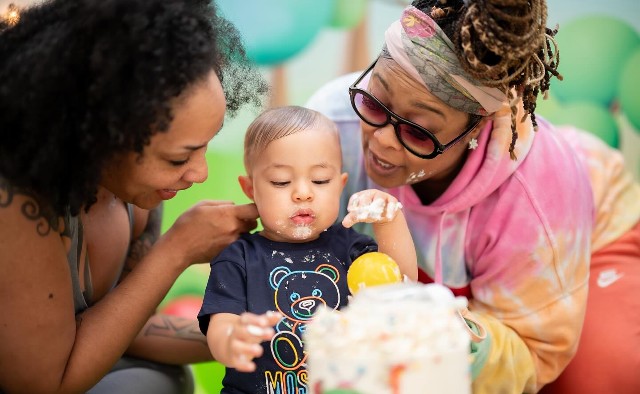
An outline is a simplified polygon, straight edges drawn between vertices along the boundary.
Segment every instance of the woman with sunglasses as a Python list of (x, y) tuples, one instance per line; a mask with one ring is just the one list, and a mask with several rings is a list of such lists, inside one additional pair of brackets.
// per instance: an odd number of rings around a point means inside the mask
[(395, 196), (402, 203), (417, 248), (420, 281), (436, 281), (469, 298), (471, 311), (489, 335), (471, 349), (474, 393), (625, 393), (640, 392), (640, 380), (636, 372), (640, 359), (634, 350), (639, 343), (640, 298), (633, 294), (640, 283), (640, 187), (624, 169), (621, 154), (590, 135), (572, 128), (557, 128), (534, 115), (536, 98), (548, 90), (551, 77), (558, 75), (558, 54), (553, 31), (546, 28), (546, 5), (543, 0), (430, 0), (413, 2), (387, 30), (381, 54), (365, 72), (339, 78), (316, 93), (306, 105), (328, 115), (340, 126), (346, 171), (351, 175), (344, 196), (366, 188), (379, 188)]

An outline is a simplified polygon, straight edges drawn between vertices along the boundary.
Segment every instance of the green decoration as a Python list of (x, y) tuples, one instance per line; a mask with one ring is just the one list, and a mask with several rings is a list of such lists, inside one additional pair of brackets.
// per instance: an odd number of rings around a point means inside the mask
[(638, 133), (640, 130), (640, 48), (638, 48), (630, 57), (625, 64), (622, 71), (618, 85), (618, 96), (620, 107), (627, 119)]
[(209, 170), (209, 177), (203, 184), (194, 184), (191, 188), (179, 192), (177, 196), (170, 200), (164, 202), (164, 206), (162, 226), (162, 232), (166, 231), (182, 213), (198, 202), (204, 200), (221, 200), (232, 201), (237, 204), (241, 204), (251, 202), (243, 193), (237, 180), (238, 176), (245, 174), (242, 155), (242, 147), (240, 146), (237, 151), (223, 151), (207, 152), (206, 157)]
[(233, 0), (218, 0), (217, 3), (223, 16), (230, 20), (237, 27), (244, 39), (247, 51), (248, 57), (260, 65), (271, 66), (280, 64), (297, 54), (309, 44), (316, 36), (318, 32), (330, 22), (335, 8), (335, 0), (310, 1), (292, 0), (247, 0), (243, 1)]
[(335, 0), (336, 4), (334, 9), (332, 18), (329, 25), (334, 28), (345, 29), (350, 29), (356, 27), (364, 17), (367, 5), (367, 0)]
[(560, 110), (561, 104), (554, 95), (549, 93), (546, 100), (543, 95), (539, 95), (537, 99), (536, 104), (535, 115), (544, 117), (546, 119), (550, 119), (555, 116), (555, 113)]
[(590, 101), (601, 105), (608, 106), (613, 102), (617, 91), (619, 77), (623, 67), (629, 57), (640, 45), (640, 38), (636, 30), (625, 22), (614, 17), (602, 15), (593, 15), (576, 19), (561, 26), (556, 37), (560, 48), (560, 60), (559, 71), (564, 77), (564, 81), (553, 81), (551, 89), (561, 102), (568, 103), (575, 100)]
[(205, 289), (208, 278), (208, 273), (209, 269), (208, 265), (204, 265), (200, 266), (192, 266), (187, 269), (181, 274), (168, 292), (159, 307), (162, 308), (175, 299), (188, 295), (202, 297)]
[(222, 380), (225, 374), (225, 366), (215, 361), (214, 362), (210, 362), (194, 364), (191, 366), (193, 371), (196, 385), (196, 394), (219, 394), (222, 389)]
[(579, 128), (590, 132), (600, 138), (612, 147), (618, 148), (620, 143), (619, 130), (618, 124), (609, 110), (600, 105), (589, 102), (574, 102), (562, 106), (548, 119), (553, 123), (557, 125), (573, 125)]

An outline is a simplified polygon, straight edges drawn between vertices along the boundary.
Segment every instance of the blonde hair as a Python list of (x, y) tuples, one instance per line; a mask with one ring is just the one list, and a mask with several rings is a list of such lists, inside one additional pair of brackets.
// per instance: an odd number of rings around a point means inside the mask
[(338, 129), (336, 124), (324, 115), (314, 110), (299, 106), (284, 106), (269, 109), (260, 114), (248, 127), (245, 135), (244, 144), (244, 166), (249, 175), (251, 172), (251, 165), (256, 157), (273, 141), (290, 135), (316, 127), (325, 129), (338, 137)]

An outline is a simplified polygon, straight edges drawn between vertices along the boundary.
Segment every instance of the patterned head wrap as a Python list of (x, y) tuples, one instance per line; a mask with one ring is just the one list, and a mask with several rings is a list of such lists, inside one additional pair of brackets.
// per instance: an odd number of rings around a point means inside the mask
[(418, 9), (409, 5), (404, 11), (399, 21), (392, 23), (385, 33), (385, 49), (398, 64), (411, 76), (418, 81), (441, 100), (455, 109), (472, 114), (485, 115), (495, 112), (507, 103), (507, 96), (497, 88), (485, 86), (467, 73), (462, 67), (454, 51), (454, 45), (434, 20)]

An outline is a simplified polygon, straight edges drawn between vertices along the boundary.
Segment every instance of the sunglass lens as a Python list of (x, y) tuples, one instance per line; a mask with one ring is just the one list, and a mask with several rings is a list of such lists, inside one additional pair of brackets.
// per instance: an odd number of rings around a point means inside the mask
[(377, 101), (371, 97), (360, 92), (356, 92), (354, 96), (354, 104), (360, 116), (367, 122), (372, 124), (381, 126), (387, 124), (387, 115), (383, 108), (379, 105)]
[(434, 152), (435, 146), (434, 141), (425, 133), (408, 124), (403, 123), (399, 125), (399, 134), (404, 144), (414, 152), (423, 155), (429, 155)]

